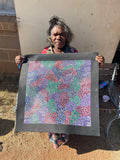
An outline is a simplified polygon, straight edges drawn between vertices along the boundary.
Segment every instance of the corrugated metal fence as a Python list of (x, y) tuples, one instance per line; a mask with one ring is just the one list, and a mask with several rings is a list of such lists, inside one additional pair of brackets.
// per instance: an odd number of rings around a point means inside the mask
[(14, 15), (15, 14), (14, 1), (15, 0), (0, 0), (0, 14), (3, 15), (1, 14), (6, 15)]

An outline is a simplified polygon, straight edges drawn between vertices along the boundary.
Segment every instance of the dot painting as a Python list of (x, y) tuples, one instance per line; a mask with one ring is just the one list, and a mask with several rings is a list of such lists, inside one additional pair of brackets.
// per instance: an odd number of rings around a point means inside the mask
[(91, 87), (91, 60), (62, 60), (54, 61), (30, 61), (29, 63), (27, 80), (26, 91), (25, 101), (24, 124), (60, 124), (67, 125), (84, 126), (91, 127), (91, 93), (90, 95)]

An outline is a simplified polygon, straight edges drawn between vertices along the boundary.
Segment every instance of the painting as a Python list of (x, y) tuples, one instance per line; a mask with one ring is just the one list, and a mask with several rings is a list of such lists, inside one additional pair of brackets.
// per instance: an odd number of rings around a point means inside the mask
[(98, 64), (95, 60), (96, 53), (66, 53), (68, 54), (52, 55), (26, 55), (26, 61), (22, 67), (19, 86), (18, 99), (18, 103), (16, 117), (16, 131), (30, 131), (49, 132), (66, 133), (88, 135), (99, 135), (99, 117), (98, 94)]

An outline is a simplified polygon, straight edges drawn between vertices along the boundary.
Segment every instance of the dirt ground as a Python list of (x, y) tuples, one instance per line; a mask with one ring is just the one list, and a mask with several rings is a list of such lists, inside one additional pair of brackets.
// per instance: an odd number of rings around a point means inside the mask
[[(101, 133), (100, 137), (89, 136), (71, 135), (70, 136), (68, 143), (62, 146), (58, 149), (57, 150), (53, 149), (52, 143), (50, 142), (49, 142), (47, 133), (37, 133), (31, 132), (14, 133), (15, 117), (14, 107), (16, 102), (16, 96), (17, 92), (18, 84), (13, 82), (14, 81), (9, 81), (9, 83), (4, 82), (0, 82), (0, 142), (2, 142), (3, 149), (0, 153), (0, 160), (57, 160), (112, 160), (120, 160), (120, 121), (118, 120), (114, 122), (110, 129), (109, 135), (109, 139), (105, 139), (105, 129), (108, 121), (114, 113), (112, 110), (112, 112), (108, 111), (100, 110), (100, 133)], [(105, 104), (103, 102), (103, 105), (110, 105), (109, 102)], [(103, 94), (102, 92), (101, 95)]]

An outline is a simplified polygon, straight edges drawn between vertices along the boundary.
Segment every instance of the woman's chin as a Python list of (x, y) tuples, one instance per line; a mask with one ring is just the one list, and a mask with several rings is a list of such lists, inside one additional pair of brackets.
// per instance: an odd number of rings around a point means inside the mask
[(57, 44), (53, 46), (58, 49), (62, 49), (64, 46), (65, 45)]

